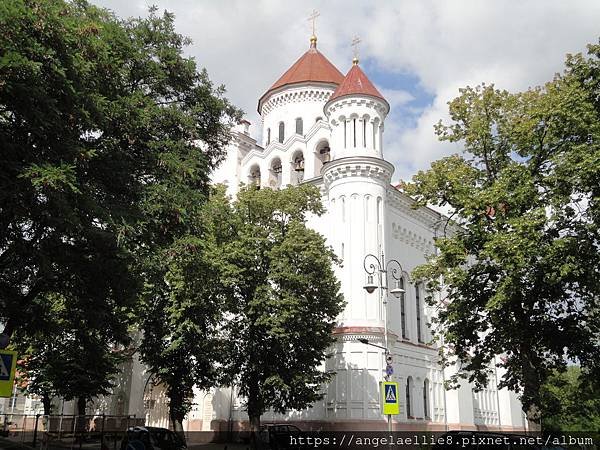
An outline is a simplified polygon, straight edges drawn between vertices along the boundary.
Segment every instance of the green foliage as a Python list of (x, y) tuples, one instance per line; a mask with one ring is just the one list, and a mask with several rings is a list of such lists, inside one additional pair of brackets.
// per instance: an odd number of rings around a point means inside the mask
[(570, 432), (587, 432), (600, 430), (600, 392), (597, 387), (578, 366), (569, 366), (565, 372), (553, 372), (541, 389), (541, 403), (543, 412), (542, 419), (542, 426), (544, 431), (549, 433)]
[(215, 385), (217, 380), (217, 373), (214, 365), (218, 352), (217, 326), (222, 319), (223, 309), (219, 295), (218, 278), (212, 262), (208, 257), (207, 244), (200, 238), (189, 236), (178, 238), (169, 248), (162, 252), (164, 265), (157, 270), (166, 270), (163, 281), (155, 285), (147, 285), (144, 293), (143, 316), (139, 319), (143, 333), (140, 349), (142, 361), (147, 364), (155, 382), (159, 382), (165, 387), (170, 407), (170, 414), (177, 429), (192, 406), (193, 387), (207, 389)]
[(443, 355), (448, 363), (461, 359), (462, 365), (457, 377), (466, 377), (480, 385), (485, 384), (494, 355), (503, 355), (501, 365), (508, 370), (499, 385), (519, 391), (526, 411), (533, 412), (540, 403), (540, 387), (551, 374), (565, 369), (567, 360), (577, 360), (586, 371), (598, 373), (600, 325), (598, 313), (600, 254), (599, 226), (600, 188), (600, 121), (598, 95), (600, 71), (598, 46), (593, 46), (589, 60), (580, 55), (568, 58), (566, 71), (544, 86), (510, 94), (485, 85), (460, 90), (461, 95), (449, 103), (452, 124), (435, 126), (440, 139), (464, 144), (464, 155), (454, 155), (433, 163), (430, 170), (418, 173), (405, 188), (421, 205), (429, 203), (451, 209), (452, 226), (444, 228), (436, 242), (440, 252), (415, 271), (414, 276), (428, 281), (430, 290), (442, 290), (446, 298), (437, 318), (440, 336), (452, 350)]
[[(108, 11), (82, 1), (46, 0), (9, 0), (0, 3), (0, 137), (2, 152), (0, 168), (0, 318), (7, 334), (19, 333), (15, 345), (34, 351), (28, 361), (42, 387), (52, 379), (52, 393), (76, 392), (68, 380), (78, 380), (87, 399), (106, 390), (106, 378), (116, 370), (116, 362), (108, 349), (128, 345), (127, 327), (145, 311), (134, 312), (140, 290), (148, 307), (151, 297), (158, 303), (150, 312), (153, 318), (174, 313), (164, 300), (172, 297), (168, 283), (177, 284), (178, 272), (171, 267), (178, 256), (171, 255), (196, 233), (199, 214), (208, 192), (209, 173), (222, 160), (231, 125), (240, 115), (223, 96), (224, 88), (213, 86), (205, 71), (198, 71), (194, 59), (183, 57), (183, 47), (190, 41), (175, 32), (171, 13), (157, 14), (153, 8), (147, 18), (121, 20)], [(70, 366), (78, 374), (88, 373), (90, 385), (78, 375), (60, 378), (52, 365), (40, 362), (55, 360), (56, 351), (66, 351)], [(64, 312), (57, 316), (46, 302), (64, 301)]]
[[(83, 302), (76, 296), (46, 295), (44, 306), (45, 327), (33, 332), (16, 331), (14, 342), (20, 356), (19, 363), (19, 370), (22, 375), (19, 383), (25, 392), (39, 396), (48, 401), (55, 396), (70, 400), (80, 400), (83, 405), (94, 397), (111, 393), (112, 377), (122, 362), (128, 348), (122, 345), (129, 343), (129, 335), (126, 323), (122, 320), (101, 317), (105, 314), (102, 310), (90, 315), (87, 309), (98, 306), (98, 302)], [(122, 344), (117, 347), (116, 342)]]
[(252, 426), (256, 431), (262, 413), (271, 408), (278, 412), (308, 407), (322, 396), (321, 385), (332, 376), (319, 369), (326, 356), (326, 350), (335, 342), (332, 333), (335, 321), (343, 306), (339, 283), (334, 275), (332, 264), (337, 261), (331, 249), (327, 247), (323, 237), (306, 226), (307, 215), (323, 213), (319, 191), (311, 186), (304, 186), (290, 187), (279, 191), (250, 188), (243, 190), (232, 204), (227, 203), (222, 190), (216, 192), (211, 201), (213, 214), (214, 250), (213, 261), (219, 265), (221, 283), (225, 291), (227, 315), (222, 330), (227, 339), (223, 342), (225, 358), (222, 362), (225, 376), (224, 382), (237, 386), (241, 395), (247, 399), (247, 407)]

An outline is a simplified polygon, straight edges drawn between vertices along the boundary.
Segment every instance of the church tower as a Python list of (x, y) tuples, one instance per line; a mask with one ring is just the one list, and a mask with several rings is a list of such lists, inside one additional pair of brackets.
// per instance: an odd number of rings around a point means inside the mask
[(355, 57), (351, 68), (340, 85), (329, 99), (324, 109), (332, 130), (332, 159), (354, 156), (371, 156), (382, 158), (382, 136), (384, 122), (390, 108), (388, 103), (360, 68), (358, 58)]
[(375, 295), (369, 295), (363, 288), (365, 281), (363, 261), (367, 254), (379, 255), (385, 250), (386, 196), (394, 167), (382, 157), (382, 137), (384, 122), (389, 109), (389, 104), (361, 69), (355, 56), (351, 69), (325, 105), (324, 110), (331, 129), (331, 144), (332, 160), (322, 169), (323, 181), (328, 194), (331, 222), (336, 223), (337, 231), (333, 236), (339, 241), (333, 245), (344, 262), (339, 274), (341, 279), (343, 293), (347, 303), (340, 329), (347, 333), (349, 340), (368, 329), (376, 335), (376, 340), (383, 341), (384, 311)]

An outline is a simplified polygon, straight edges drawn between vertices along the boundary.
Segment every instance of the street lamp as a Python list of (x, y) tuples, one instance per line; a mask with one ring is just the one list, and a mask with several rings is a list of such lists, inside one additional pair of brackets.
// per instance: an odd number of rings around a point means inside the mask
[[(383, 305), (384, 335), (384, 346), (382, 347), (371, 343), (366, 339), (359, 339), (359, 341), (365, 344), (375, 346), (384, 349), (387, 363), (389, 364), (391, 360), (388, 343), (387, 319), (388, 285), (390, 276), (394, 282), (394, 288), (388, 291), (398, 299), (405, 291), (400, 284), (402, 273), (402, 265), (395, 259), (389, 260), (386, 265), (384, 253), (382, 251), (380, 260), (377, 256), (371, 254), (367, 254), (364, 259), (364, 268), (367, 275), (367, 281), (364, 287), (367, 293), (371, 294), (379, 287), (380, 300)], [(392, 432), (391, 415), (388, 414), (388, 431)], [(389, 377), (387, 370), (383, 380), (387, 381)], [(375, 275), (377, 279), (375, 283)]]
[(368, 339), (362, 338), (358, 338), (358, 341), (366, 345), (368, 345), (379, 348), (385, 350), (387, 356), (388, 351), (387, 348), (376, 344), (371, 343)]

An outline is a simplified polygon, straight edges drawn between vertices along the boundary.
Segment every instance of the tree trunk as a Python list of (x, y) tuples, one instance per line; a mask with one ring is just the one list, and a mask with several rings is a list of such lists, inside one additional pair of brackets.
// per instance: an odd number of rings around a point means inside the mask
[(46, 393), (45, 392), (42, 396), (42, 401), (44, 413), (44, 415), (50, 415), (52, 407), (51, 400), (50, 396)]
[(180, 415), (175, 413), (173, 410), (170, 410), (170, 417), (173, 429), (173, 430), (183, 441), (184, 442), (186, 441), (182, 421), (183, 423), (183, 417), (180, 417)]
[(86, 422), (85, 418), (86, 410), (87, 399), (84, 397), (77, 397), (77, 409), (76, 426), (76, 435), (79, 434), (77, 441), (80, 442), (83, 440), (83, 436), (86, 429)]
[(77, 412), (79, 416), (85, 416), (86, 412), (86, 408), (87, 400), (85, 397), (78, 397), (77, 402)]
[(258, 448), (262, 448), (262, 443), (260, 437), (260, 424), (261, 412), (260, 403), (258, 395), (258, 386), (250, 387), (247, 406), (247, 412), (249, 417), (250, 431), (250, 436), (252, 447), (256, 449)]
[(185, 435), (183, 427), (183, 420), (185, 417), (185, 413), (183, 405), (183, 397), (177, 393), (171, 392), (169, 396), (169, 415), (171, 422), (173, 430), (181, 439), (185, 444), (186, 440)]
[(520, 348), (521, 352), (521, 367), (523, 379), (523, 393), (522, 397), (523, 409), (529, 421), (536, 423), (540, 423), (541, 417), (541, 411), (539, 407), (540, 401), (540, 393), (542, 382), (539, 368), (534, 366), (535, 356), (529, 353), (528, 346), (525, 342)]
[(257, 449), (258, 448), (262, 448), (262, 444), (259, 432), (260, 430), (260, 414), (250, 414), (250, 409), (248, 412), (250, 425), (251, 441), (253, 448)]

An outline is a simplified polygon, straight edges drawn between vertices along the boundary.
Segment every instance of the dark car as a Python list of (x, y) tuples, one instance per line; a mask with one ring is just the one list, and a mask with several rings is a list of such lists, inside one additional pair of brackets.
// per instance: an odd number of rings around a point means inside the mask
[(186, 450), (187, 447), (184, 441), (174, 432), (165, 428), (137, 426), (135, 427), (130, 427), (126, 432), (121, 443), (121, 450)]
[(283, 449), (291, 449), (298, 448), (297, 439), (296, 438), (301, 435), (301, 431), (297, 426), (286, 424), (269, 424), (261, 426), (260, 435), (261, 441), (269, 446), (272, 450)]

